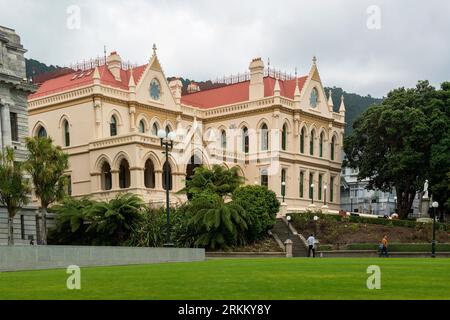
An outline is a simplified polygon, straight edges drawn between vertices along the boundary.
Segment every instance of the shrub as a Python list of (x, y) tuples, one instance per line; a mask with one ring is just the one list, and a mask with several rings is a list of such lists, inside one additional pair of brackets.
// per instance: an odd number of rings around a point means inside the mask
[(247, 240), (252, 241), (258, 240), (264, 238), (269, 230), (275, 225), (277, 213), (279, 212), (280, 204), (274, 192), (269, 190), (263, 186), (246, 186), (237, 189), (233, 194), (232, 198), (234, 202), (238, 203), (246, 212), (251, 222), (246, 233)]
[(223, 199), (217, 194), (210, 191), (205, 191), (195, 196), (192, 201), (188, 209), (192, 215), (190, 222), (191, 228), (195, 228), (197, 237), (195, 241), (195, 245), (202, 247), (213, 249), (226, 249), (235, 245), (242, 245), (246, 243), (245, 235), (250, 221), (244, 209), (234, 201), (229, 203), (224, 203)]

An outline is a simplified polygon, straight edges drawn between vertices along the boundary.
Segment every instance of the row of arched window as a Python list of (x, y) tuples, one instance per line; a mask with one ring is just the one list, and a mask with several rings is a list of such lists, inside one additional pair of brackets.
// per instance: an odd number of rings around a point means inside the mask
[[(318, 154), (316, 154), (316, 132), (313, 128), (310, 133), (309, 146), (309, 150), (308, 154), (311, 156), (316, 156), (323, 158), (325, 154), (326, 143), (325, 140), (325, 133), (322, 131), (319, 137)], [(260, 128), (260, 151), (269, 151), (269, 130), (267, 125), (263, 123)], [(250, 142), (249, 131), (247, 127), (242, 127), (242, 151), (245, 153), (249, 153)], [(288, 128), (286, 123), (282, 128), (281, 141), (281, 149), (286, 152), (288, 145)], [(300, 134), (300, 154), (306, 154), (306, 128), (303, 127)], [(334, 135), (331, 140), (330, 145), (329, 143), (330, 158), (333, 162), (336, 158), (336, 153), (337, 137)], [(227, 134), (225, 130), (221, 130), (220, 144), (222, 149), (227, 150)]]
[[(131, 184), (131, 180), (130, 167), (128, 162), (125, 158), (120, 162), (119, 169), (119, 175), (118, 173), (119, 185), (118, 183), (120, 189), (126, 189), (130, 188)], [(110, 164), (105, 160), (101, 168), (101, 189), (105, 191), (112, 190), (113, 186), (113, 177)], [(146, 188), (151, 189), (156, 189), (156, 177), (154, 164), (152, 160), (148, 159), (145, 164), (144, 175), (144, 184)], [(162, 186), (164, 190), (172, 190), (173, 186), (173, 182), (172, 169), (169, 163), (166, 162), (163, 167), (162, 176)]]

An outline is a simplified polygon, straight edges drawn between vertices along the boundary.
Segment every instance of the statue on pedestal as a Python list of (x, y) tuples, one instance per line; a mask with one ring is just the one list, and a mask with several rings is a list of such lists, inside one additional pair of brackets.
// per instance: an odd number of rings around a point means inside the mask
[(430, 181), (426, 180), (424, 186), (424, 188), (423, 193), (424, 193), (423, 197), (424, 199), (428, 199), (429, 198), (428, 191), (429, 186), (429, 182)]

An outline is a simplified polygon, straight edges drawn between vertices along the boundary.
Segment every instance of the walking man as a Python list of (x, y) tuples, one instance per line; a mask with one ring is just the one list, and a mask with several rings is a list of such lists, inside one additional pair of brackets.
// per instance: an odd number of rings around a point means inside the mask
[(313, 254), (313, 258), (315, 258), (315, 245), (316, 241), (314, 236), (312, 233), (308, 239), (307, 238), (308, 250), (308, 257), (311, 257), (311, 251)]
[(385, 257), (388, 257), (388, 240), (387, 235), (385, 235), (382, 240), (381, 243), (381, 251), (380, 255), (382, 258), (383, 254)]

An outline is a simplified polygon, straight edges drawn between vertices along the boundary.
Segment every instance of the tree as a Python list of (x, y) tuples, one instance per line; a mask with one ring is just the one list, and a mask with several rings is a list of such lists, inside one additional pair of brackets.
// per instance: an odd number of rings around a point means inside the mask
[(0, 203), (6, 207), (8, 212), (8, 245), (14, 245), (14, 228), (13, 226), (14, 218), (24, 205), (28, 203), (31, 190), (29, 183), (24, 177), (23, 163), (14, 161), (14, 149), (7, 147), (4, 152), (0, 153)]
[(27, 138), (26, 145), (29, 152), (25, 167), (31, 176), (34, 186), (36, 195), (40, 200), (40, 215), (42, 220), (41, 235), (41, 241), (44, 246), (47, 242), (47, 230), (46, 219), (48, 206), (63, 199), (66, 192), (66, 178), (64, 174), (68, 167), (68, 155), (58, 146), (53, 145), (53, 139), (44, 137), (39, 138)]
[[(420, 81), (416, 88), (410, 89), (401, 88), (391, 91), (381, 104), (370, 107), (354, 124), (354, 131), (345, 140), (344, 148), (347, 158), (346, 162), (350, 167), (359, 169), (359, 179), (369, 179), (368, 189), (373, 189), (377, 188), (383, 191), (391, 191), (394, 187), (397, 192), (399, 216), (403, 218), (407, 218), (415, 196), (418, 192), (422, 191), (425, 180), (430, 179), (431, 191), (437, 197), (446, 197), (440, 190), (448, 189), (437, 187), (441, 181), (446, 180), (445, 175), (450, 164), (449, 144), (450, 130), (448, 97), (445, 102), (441, 95), (450, 96), (443, 91), (448, 91), (447, 85), (443, 83), (441, 91), (437, 91), (425, 81)], [(442, 165), (447, 166), (446, 170), (442, 170)]]
[(248, 225), (247, 238), (250, 241), (258, 240), (266, 236), (268, 231), (275, 225), (277, 213), (279, 212), (280, 204), (275, 193), (264, 186), (245, 186), (237, 189), (232, 195), (233, 202), (237, 203), (242, 206), (242, 207), (252, 219), (252, 223)]
[(87, 229), (88, 233), (92, 232), (96, 233), (96, 240), (94, 244), (103, 245), (110, 245), (114, 246), (121, 245), (127, 240), (128, 240), (132, 231), (132, 226), (143, 217), (142, 210), (145, 205), (143, 201), (138, 195), (132, 194), (119, 194), (117, 197), (108, 202), (97, 202), (88, 208), (87, 216), (90, 221), (90, 225)]
[(217, 194), (210, 191), (206, 191), (196, 195), (191, 202), (190, 210), (193, 215), (190, 222), (193, 226), (197, 228), (197, 239), (194, 245), (214, 249), (227, 249), (229, 246), (245, 244), (245, 233), (251, 221), (245, 210), (239, 205), (233, 202), (227, 203)]
[(212, 169), (202, 166), (195, 169), (194, 174), (186, 183), (186, 187), (180, 191), (188, 194), (190, 198), (205, 191), (211, 191), (211, 192), (219, 195), (220, 197), (229, 196), (240, 186), (244, 183), (244, 178), (239, 175), (239, 169), (236, 167), (229, 169), (219, 165), (214, 165)]

